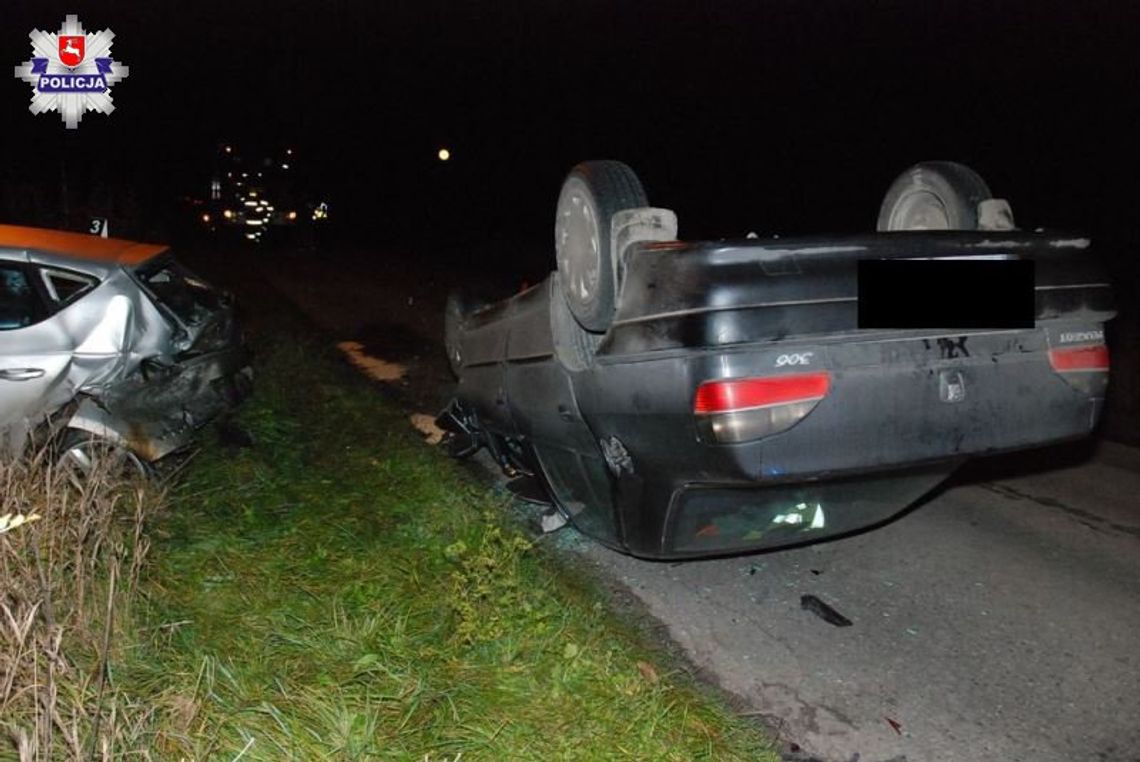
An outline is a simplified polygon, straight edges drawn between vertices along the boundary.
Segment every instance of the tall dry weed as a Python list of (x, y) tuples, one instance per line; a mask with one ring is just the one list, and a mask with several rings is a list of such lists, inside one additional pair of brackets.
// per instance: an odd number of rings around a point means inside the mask
[(0, 461), (0, 749), (6, 743), (22, 762), (56, 759), (107, 759), (132, 751), (145, 753), (144, 733), (151, 710), (131, 704), (112, 678), (119, 634), (131, 625), (131, 609), (148, 551), (145, 522), (164, 499), (156, 485), (127, 480), (108, 465), (114, 460), (102, 457), (90, 473), (80, 474), (57, 463), (49, 447), (23, 460)]

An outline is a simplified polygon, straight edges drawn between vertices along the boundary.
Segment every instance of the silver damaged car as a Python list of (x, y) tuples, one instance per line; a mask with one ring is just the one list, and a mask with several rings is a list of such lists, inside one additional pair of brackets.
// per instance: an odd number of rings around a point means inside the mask
[(49, 421), (62, 428), (62, 454), (82, 466), (89, 464), (94, 442), (111, 445), (140, 470), (191, 443), (196, 431), (250, 394), (252, 375), (249, 357), (230, 299), (184, 268), (165, 246), (35, 228), (0, 225), (0, 453), (17, 456)]

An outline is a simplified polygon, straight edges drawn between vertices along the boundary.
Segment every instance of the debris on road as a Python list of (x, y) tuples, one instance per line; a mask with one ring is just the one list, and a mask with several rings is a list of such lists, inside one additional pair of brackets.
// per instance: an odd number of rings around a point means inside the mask
[(399, 381), (408, 373), (406, 366), (389, 362), (367, 354), (363, 351), (364, 347), (360, 342), (352, 341), (345, 341), (337, 344), (337, 348), (346, 355), (347, 359), (356, 367), (375, 380), (382, 381)]
[(800, 600), (802, 608), (811, 612), (830, 624), (839, 627), (845, 627), (853, 625), (852, 621), (841, 614), (832, 607), (813, 595), (808, 594), (801, 596)]
[(435, 416), (422, 413), (415, 413), (410, 416), (411, 425), (424, 435), (426, 444), (433, 446), (439, 444), (443, 437), (445, 432), (435, 424)]
[(884, 719), (897, 734), (901, 736), (901, 723), (889, 717), (884, 716)]
[(568, 519), (558, 509), (552, 508), (542, 514), (539, 520), (539, 525), (540, 529), (543, 534), (548, 534), (562, 528), (567, 525)]

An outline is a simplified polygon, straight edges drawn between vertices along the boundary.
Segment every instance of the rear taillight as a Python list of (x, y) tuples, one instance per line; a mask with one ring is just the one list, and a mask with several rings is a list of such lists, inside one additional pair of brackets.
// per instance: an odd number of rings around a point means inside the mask
[(1094, 398), (1105, 397), (1108, 381), (1108, 373), (1110, 365), (1108, 349), (1104, 344), (1052, 349), (1048, 351), (1050, 365), (1070, 386)]
[(738, 443), (762, 438), (788, 429), (804, 418), (829, 393), (830, 377), (827, 373), (811, 373), (758, 378), (728, 379), (704, 382), (699, 386), (694, 401), (694, 412), (703, 438), (709, 441), (724, 443)]
[(1060, 372), (1109, 371), (1109, 354), (1106, 345), (1089, 346), (1057, 349), (1052, 349), (1048, 352), (1050, 363), (1054, 370)]

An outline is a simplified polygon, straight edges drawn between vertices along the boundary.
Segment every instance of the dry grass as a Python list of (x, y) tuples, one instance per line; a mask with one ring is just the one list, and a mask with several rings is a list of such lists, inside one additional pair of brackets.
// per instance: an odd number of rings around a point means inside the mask
[(0, 751), (5, 743), (21, 762), (52, 759), (108, 759), (128, 751), (146, 749), (143, 737), (150, 727), (150, 709), (130, 701), (113, 680), (119, 635), (129, 628), (131, 608), (149, 546), (142, 529), (149, 513), (162, 502), (161, 489), (125, 481), (103, 467), (81, 481), (54, 463), (49, 448), (26, 460), (0, 462), (0, 735)]

